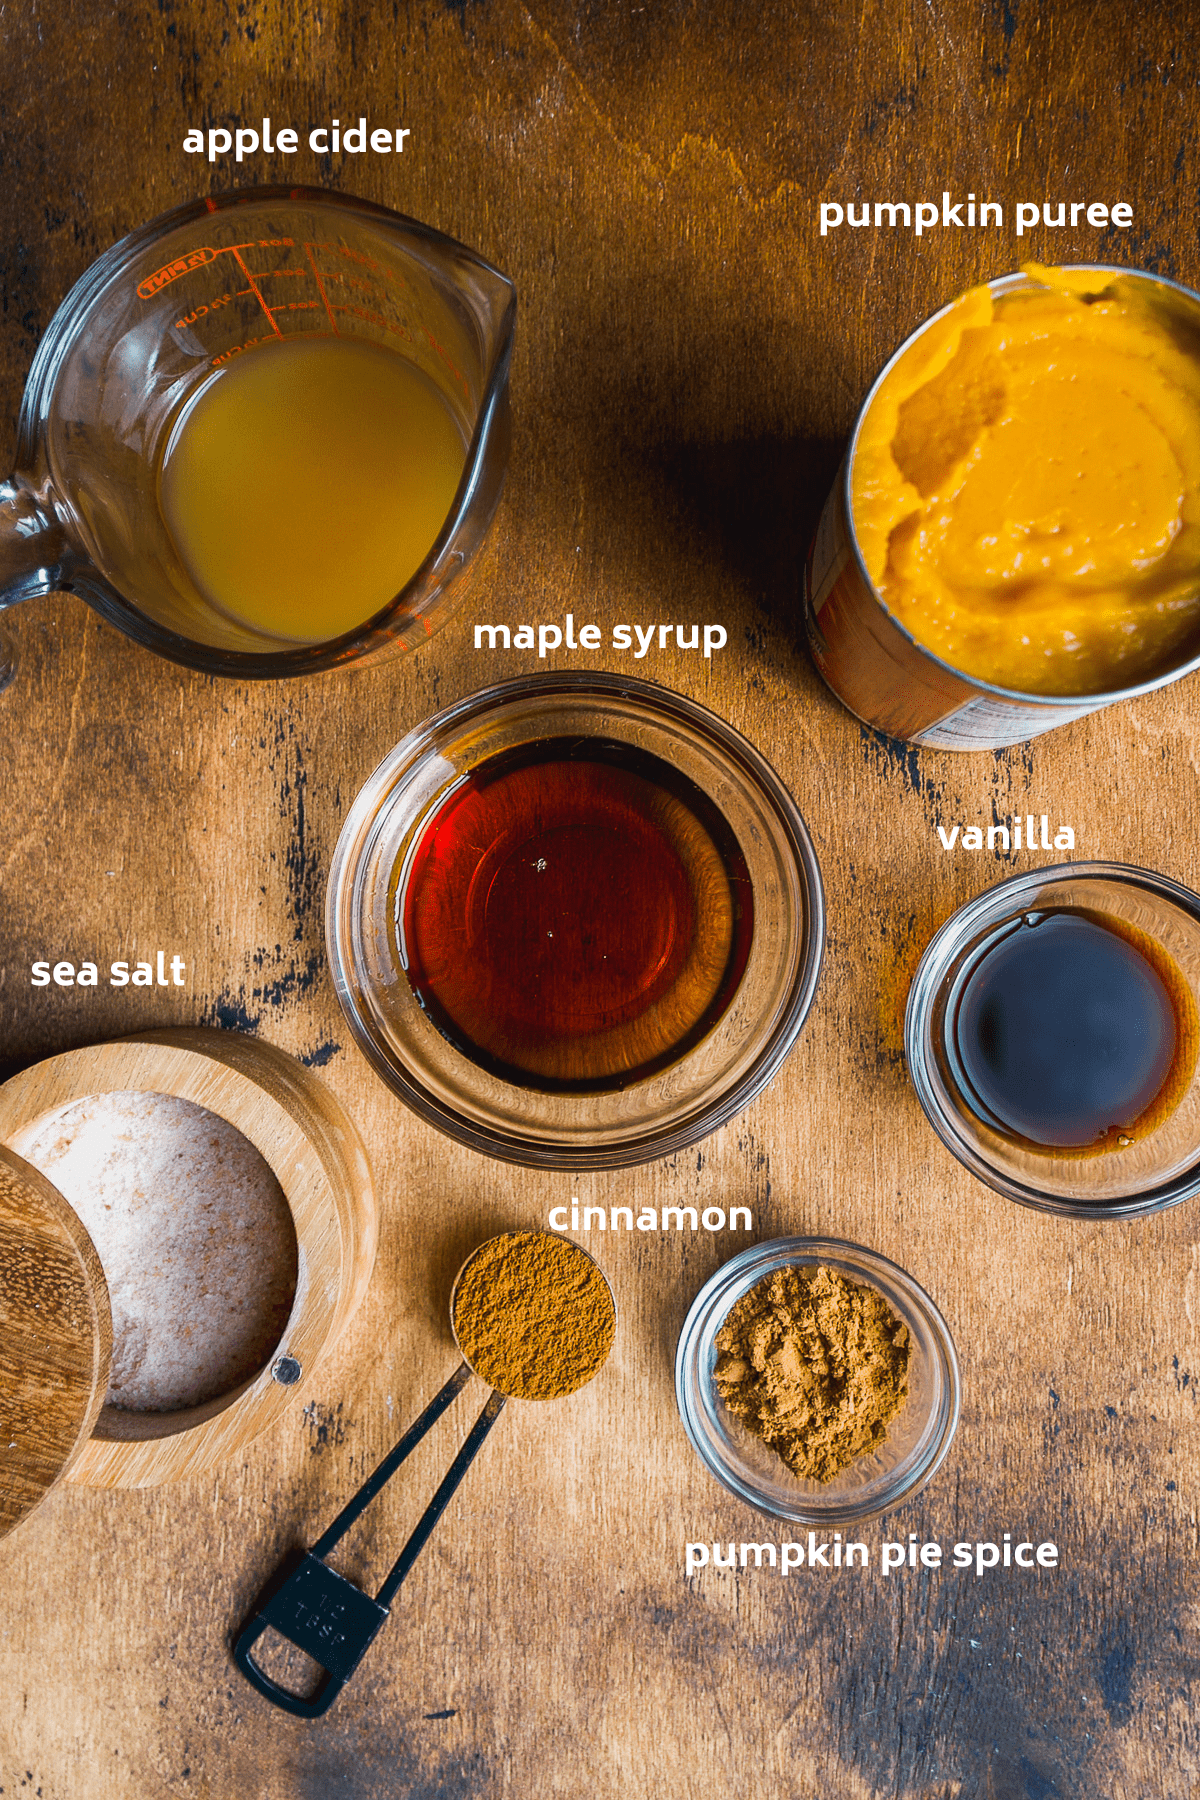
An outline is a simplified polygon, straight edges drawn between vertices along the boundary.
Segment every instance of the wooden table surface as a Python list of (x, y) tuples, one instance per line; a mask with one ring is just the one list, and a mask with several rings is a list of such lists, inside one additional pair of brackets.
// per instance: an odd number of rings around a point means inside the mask
[[(154, 658), (61, 594), (8, 615), (21, 667), (2, 701), (0, 1014), (5, 1072), (67, 1047), (155, 1025), (204, 1023), (254, 1032), (319, 1067), (364, 1133), (383, 1197), (379, 1262), (363, 1309), (281, 1425), (216, 1475), (153, 1491), (101, 1493), (65, 1485), (0, 1550), (0, 1789), (6, 1796), (333, 1800), (755, 1795), (763, 1800), (1184, 1797), (1200, 1768), (1197, 1530), (1198, 1204), (1134, 1224), (1063, 1221), (1019, 1209), (967, 1176), (926, 1126), (901, 1060), (900, 1015), (909, 971), (935, 926), (980, 888), (1051, 855), (943, 852), (934, 828), (1028, 812), (1073, 826), (1078, 856), (1140, 863), (1196, 885), (1200, 750), (1194, 680), (997, 755), (915, 754), (858, 726), (816, 678), (800, 639), (801, 560), (859, 402), (877, 366), (926, 313), (968, 284), (1029, 260), (1118, 260), (1197, 282), (1196, 27), (1187, 6), (745, 2), (593, 7), (580, 0), (414, 0), (411, 4), (15, 2), (0, 10), (0, 411), (10, 447), (24, 374), (56, 303), (98, 252), (156, 212), (208, 190), (278, 178), (339, 186), (418, 216), (474, 245), (513, 276), (521, 296), (509, 486), (470, 596), (428, 649), (360, 674), (258, 686), (210, 679)], [(767, 1093), (695, 1150), (630, 1173), (570, 1177), (516, 1170), (455, 1147), (392, 1098), (351, 1043), (329, 980), (321, 928), (324, 878), (343, 815), (375, 763), (413, 724), (457, 697), (550, 659), (473, 650), (472, 621), (556, 621), (723, 623), (723, 653), (593, 657), (700, 699), (748, 735), (794, 792), (818, 845), (830, 913), (823, 983), (799, 1044)], [(961, 1424), (947, 1464), (921, 1498), (865, 1532), (875, 1561), (882, 1538), (1054, 1540), (1057, 1572), (684, 1572), (685, 1542), (787, 1537), (709, 1479), (685, 1439), (672, 1396), (673, 1345), (695, 1292), (739, 1244), (724, 1234), (590, 1237), (615, 1287), (622, 1323), (612, 1362), (588, 1389), (551, 1409), (510, 1407), (403, 1590), (390, 1625), (329, 1717), (304, 1725), (263, 1704), (232, 1669), (227, 1640), (281, 1553), (312, 1537), (452, 1369), (447, 1286), (465, 1248), (502, 1227), (538, 1227), (572, 1193), (593, 1204), (750, 1204), (756, 1238), (811, 1232), (851, 1238), (893, 1257), (933, 1294), (956, 1338), (965, 1382)], [(258, 123), (307, 127), (337, 117), (411, 128), (403, 156), (257, 158), (213, 167), (181, 150), (187, 128)], [(361, 1528), (342, 1567), (378, 1581), (481, 1398), (471, 1389)], [(819, 202), (939, 199), (944, 188), (1004, 203), (1004, 231), (817, 231)], [(134, 957), (161, 948), (188, 960), (185, 990), (32, 990), (32, 960)], [(1130, 202), (1128, 231), (1011, 230), (1017, 201)]]

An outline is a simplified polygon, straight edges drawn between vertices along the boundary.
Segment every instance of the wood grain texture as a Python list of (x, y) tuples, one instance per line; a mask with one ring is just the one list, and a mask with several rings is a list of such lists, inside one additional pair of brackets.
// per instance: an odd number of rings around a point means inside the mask
[[(908, 978), (934, 927), (981, 887), (1047, 856), (944, 854), (934, 827), (1031, 812), (1073, 825), (1078, 855), (1139, 863), (1199, 885), (1200, 743), (1191, 681), (994, 757), (912, 752), (859, 728), (823, 688), (802, 649), (798, 592), (807, 542), (869, 379), (918, 320), (969, 283), (1033, 258), (1114, 257), (1197, 284), (1197, 26), (1191, 8), (968, 0), (914, 7), (794, 0), (593, 8), (577, 0), (79, 3), (69, 11), (20, 0), (0, 14), (0, 424), (12, 442), (21, 383), (55, 304), (91, 260), (125, 230), (204, 189), (280, 177), (275, 158), (211, 169), (179, 149), (188, 125), (369, 119), (414, 130), (403, 158), (292, 158), (295, 179), (345, 186), (459, 235), (514, 277), (520, 296), (509, 487), (459, 615), (425, 651), (380, 668), (296, 685), (220, 683), (155, 660), (61, 595), (8, 615), (22, 668), (1, 703), (6, 805), (0, 831), (0, 1024), (6, 1069), (120, 1033), (203, 1024), (248, 1030), (318, 1068), (363, 1135), (382, 1196), (377, 1274), (309, 1400), (223, 1466), (166, 1489), (101, 1493), (63, 1485), (4, 1549), (0, 1787), (48, 1799), (349, 1800), (751, 1793), (766, 1800), (1183, 1800), (1200, 1769), (1200, 1583), (1196, 1575), (1200, 1233), (1196, 1203), (1136, 1224), (1078, 1223), (1023, 1212), (970, 1179), (928, 1130), (902, 1064), (900, 1021)], [(451, 1146), (388, 1095), (350, 1043), (327, 974), (320, 921), (324, 873), (352, 795), (399, 736), (444, 703), (539, 664), (536, 655), (474, 652), (471, 622), (561, 620), (721, 622), (731, 642), (710, 662), (682, 652), (594, 659), (693, 695), (745, 732), (796, 795), (821, 856), (831, 922), (822, 988), (798, 1046), (767, 1093), (695, 1151), (630, 1174), (564, 1178), (506, 1168)], [(493, 1231), (536, 1228), (574, 1192), (586, 1204), (750, 1204), (756, 1237), (825, 1232), (883, 1251), (926, 1286), (950, 1322), (964, 1370), (963, 1420), (947, 1466), (919, 1500), (866, 1536), (1054, 1539), (1062, 1568), (1027, 1580), (937, 1572), (709, 1571), (685, 1582), (683, 1544), (780, 1536), (708, 1479), (681, 1433), (671, 1384), (675, 1339), (695, 1292), (738, 1243), (708, 1234), (588, 1237), (613, 1284), (622, 1326), (597, 1381), (550, 1410), (511, 1406), (457, 1495), (352, 1686), (313, 1729), (270, 1712), (233, 1672), (227, 1640), (284, 1550), (311, 1539), (452, 1369), (448, 1287), (466, 1251)], [(817, 233), (820, 200), (932, 198), (951, 186), (1002, 200), (1129, 200), (1129, 233)], [(385, 1571), (481, 1401), (468, 1392), (359, 1527), (341, 1568), (369, 1584)], [(159, 948), (188, 960), (186, 991), (30, 989), (34, 957), (125, 958)]]
[(112, 1342), (112, 1320), (107, 1287), (96, 1250), (81, 1222), (49, 1182), (25, 1161), (0, 1144), (0, 1537), (29, 1516), (70, 1468), (97, 1423), (107, 1386)]

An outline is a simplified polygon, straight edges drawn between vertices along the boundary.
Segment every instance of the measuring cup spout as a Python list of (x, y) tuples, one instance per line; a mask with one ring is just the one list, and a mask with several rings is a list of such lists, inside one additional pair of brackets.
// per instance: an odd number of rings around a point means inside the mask
[(0, 482), (0, 610), (22, 600), (50, 593), (63, 582), (68, 551), (66, 536), (53, 508), (18, 474)]

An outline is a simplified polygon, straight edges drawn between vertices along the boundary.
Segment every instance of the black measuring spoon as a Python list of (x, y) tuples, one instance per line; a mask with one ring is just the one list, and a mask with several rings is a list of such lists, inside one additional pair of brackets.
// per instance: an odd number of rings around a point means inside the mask
[[(455, 1326), (455, 1302), (463, 1275), (486, 1243), (471, 1253), (458, 1272), (450, 1296), (451, 1328), (464, 1359), (447, 1382), (301, 1560), (298, 1567), (278, 1586), (269, 1583), (257, 1611), (243, 1628), (233, 1647), (234, 1661), (250, 1683), (271, 1703), (302, 1718), (317, 1718), (327, 1711), (389, 1616), (390, 1605), (509, 1397), (494, 1388), (465, 1441), (376, 1595), (370, 1596), (324, 1560), (477, 1372), (466, 1357)], [(270, 1628), (321, 1666), (325, 1676), (316, 1692), (307, 1696), (281, 1686), (269, 1676), (251, 1654), (256, 1643)], [(570, 1249), (598, 1266), (583, 1247), (570, 1243)], [(615, 1303), (602, 1270), (612, 1306), (615, 1332)]]

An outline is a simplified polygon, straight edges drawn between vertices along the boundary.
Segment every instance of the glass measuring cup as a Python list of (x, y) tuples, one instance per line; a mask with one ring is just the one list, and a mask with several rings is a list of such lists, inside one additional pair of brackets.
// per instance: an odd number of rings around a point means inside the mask
[[(295, 1715), (313, 1719), (327, 1711), (389, 1616), (390, 1604), (509, 1398), (533, 1400), (561, 1398), (587, 1384), (607, 1359), (616, 1330), (616, 1308), (610, 1284), (589, 1252), (572, 1241), (549, 1232), (512, 1232), (486, 1241), (469, 1254), (455, 1277), (449, 1304), (451, 1330), (463, 1360), (436, 1396), (281, 1583), (278, 1570), (233, 1646), (234, 1660), (245, 1677), (266, 1700)], [(519, 1243), (539, 1240), (552, 1247), (557, 1268), (565, 1261), (588, 1266), (607, 1302), (606, 1332), (572, 1382), (551, 1393), (539, 1382), (536, 1358), (526, 1354), (503, 1389), (488, 1378), (486, 1349), (473, 1363), (460, 1336), (457, 1305), (460, 1290), (474, 1263), (497, 1251), (503, 1254)], [(474, 1374), (491, 1386), (488, 1400), (377, 1594), (370, 1596), (324, 1560), (464, 1388)], [(316, 1662), (324, 1673), (317, 1691), (308, 1697), (278, 1684), (253, 1657), (253, 1647), (269, 1629)], [(540, 1330), (565, 1339), (582, 1324), (596, 1325), (595, 1311), (577, 1289), (557, 1295), (548, 1289), (545, 1258), (530, 1284), (541, 1313)], [(492, 1289), (497, 1269), (494, 1262), (483, 1276), (495, 1309), (501, 1306)]]
[[(163, 215), (121, 240), (87, 270), (58, 309), (36, 353), (20, 411), (16, 472), (0, 485), (0, 608), (59, 589), (77, 593), (128, 636), (175, 661), (218, 675), (274, 677), (311, 673), (424, 641), (449, 615), (453, 585), (482, 541), (499, 501), (511, 439), (508, 386), (516, 300), (510, 281), (471, 251), (430, 228), (371, 203), (315, 189), (260, 188), (193, 203)], [(172, 429), (201, 386), (249, 349), (303, 337), (346, 338), (384, 348), (410, 361), (443, 398), (467, 445), (464, 470), (445, 522), (419, 569), (383, 609), (344, 636), (313, 643), (272, 636), (223, 611), (200, 591), (181, 560), (163, 519), (157, 488)], [(327, 508), (331, 533), (339, 531), (334, 471), (314, 469), (312, 491), (297, 496), (297, 508)], [(353, 543), (346, 543), (347, 569), (353, 571)]]

